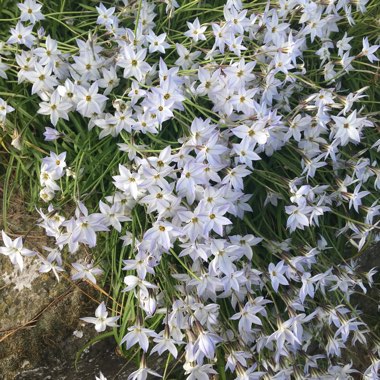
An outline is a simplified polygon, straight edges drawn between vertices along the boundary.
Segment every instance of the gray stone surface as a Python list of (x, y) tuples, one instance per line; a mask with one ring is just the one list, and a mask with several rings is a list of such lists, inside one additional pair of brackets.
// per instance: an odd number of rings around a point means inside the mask
[[(94, 379), (99, 373), (99, 369), (111, 363), (116, 372), (110, 372), (113, 376), (126, 363), (125, 359), (113, 353), (116, 347), (115, 342), (111, 339), (104, 343), (98, 343), (85, 354), (79, 364), (78, 373), (74, 367), (75, 355), (87, 342), (97, 334), (93, 326), (82, 323), (78, 318), (93, 315), (97, 305), (88, 295), (95, 299), (99, 298), (98, 292), (86, 283), (77, 284), (72, 282), (67, 274), (58, 283), (52, 273), (39, 274), (37, 261), (32, 258), (24, 258), (25, 267), (22, 273), (15, 270), (7, 257), (0, 255), (0, 380), (27, 379)], [(7, 214), (7, 232), (12, 239), (27, 234), (25, 246), (43, 253), (42, 246), (50, 245), (42, 230), (32, 228), (38, 218), (38, 213), (29, 214), (25, 211), (26, 207), (21, 197), (14, 196)], [(79, 338), (73, 335), (74, 330), (83, 332), (83, 337)], [(0, 219), (0, 230), (4, 228)], [(78, 256), (71, 258), (76, 260)], [(0, 196), (0, 206), (2, 201)]]

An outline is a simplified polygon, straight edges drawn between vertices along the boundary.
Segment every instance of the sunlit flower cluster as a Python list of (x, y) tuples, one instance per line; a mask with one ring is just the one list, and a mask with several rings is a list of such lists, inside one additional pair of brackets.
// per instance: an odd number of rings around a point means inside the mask
[[(21, 15), (6, 44), (19, 46), (15, 54), (19, 84), (25, 82), (39, 105), (38, 112), (52, 123), (44, 131), (45, 143), (54, 142), (57, 149), (42, 159), (40, 171), (41, 199), (49, 205), (40, 209), (40, 225), (55, 244), (46, 258), (41, 254), (41, 272), (53, 271), (57, 278), (65, 270), (60, 253), (76, 254), (83, 247), (95, 248), (99, 241), (116, 233), (128, 255), (118, 258), (123, 281), (119, 286), (133, 300), (134, 310), (108, 308), (102, 302), (92, 317), (81, 318), (101, 332), (110, 327), (122, 332), (118, 341), (122, 348), (142, 350), (141, 367), (128, 378), (145, 380), (148, 375), (161, 376), (147, 367), (146, 354), (183, 356), (183, 370), (189, 380), (208, 379), (222, 368), (236, 379), (347, 379), (357, 372), (345, 349), (360, 344), (372, 351), (373, 361), (362, 377), (374, 380), (379, 374), (378, 344), (350, 301), (355, 292), (365, 293), (373, 284), (374, 269), (364, 274), (356, 260), (329, 261), (329, 256), (344, 254), (326, 237), (325, 216), (337, 217), (336, 235), (346, 235), (348, 244), (360, 251), (365, 245), (378, 240), (380, 172), (375, 158), (380, 146), (380, 140), (373, 138), (374, 122), (359, 102), (366, 97), (366, 87), (349, 93), (342, 85), (357, 61), (376, 63), (378, 46), (362, 38), (362, 51), (352, 51), (351, 42), (355, 37), (339, 31), (339, 22), (354, 24), (353, 9), (365, 13), (367, 1), (322, 1), (284, 0), (260, 13), (246, 2), (229, 0), (214, 22), (202, 23), (202, 16), (192, 18), (179, 32), (156, 26), (160, 6), (170, 20), (181, 8), (180, 1), (144, 1), (107, 8), (103, 3), (96, 7), (98, 34), (90, 34), (88, 40), (76, 39), (75, 54), (62, 53), (59, 42), (39, 29), (37, 39), (33, 24), (44, 20), (40, 4), (32, 0), (19, 4)], [(75, 173), (69, 166), (75, 157), (68, 155), (60, 139), (68, 143), (60, 123), (70, 123), (72, 115), (81, 118), (84, 134), (95, 134), (101, 140), (110, 139), (123, 158), (115, 171), (106, 172), (114, 191), (101, 195), (93, 191), (96, 206), (91, 208), (82, 198), (80, 165)], [(3, 232), (4, 247), (0, 251), (22, 270), (24, 256), (32, 255), (18, 239), (13, 241)], [(92, 263), (75, 262), (72, 279), (94, 282), (103, 271)], [(267, 222), (256, 215), (268, 209), (281, 216), (272, 225), (280, 231), (276, 240), (264, 234), (260, 227)], [(70, 182), (75, 182), (72, 213), (58, 209), (59, 195)], [(7, 114), (14, 109), (0, 98), (0, 124), (5, 124)], [(308, 70), (316, 70), (322, 84), (314, 85)], [(311, 50), (320, 67), (316, 69), (308, 66)], [(0, 63), (0, 77), (6, 77), (7, 65)], [(143, 224), (135, 216), (142, 210), (146, 217)]]

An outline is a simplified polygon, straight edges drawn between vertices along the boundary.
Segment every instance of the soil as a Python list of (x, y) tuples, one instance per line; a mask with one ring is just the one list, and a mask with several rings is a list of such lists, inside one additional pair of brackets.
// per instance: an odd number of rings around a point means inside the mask
[(95, 376), (99, 376), (100, 370), (108, 380), (116, 380), (127, 379), (130, 373), (138, 368), (132, 364), (126, 362), (125, 358), (118, 356), (114, 343), (112, 339), (107, 339), (95, 344), (83, 354), (76, 368), (73, 360), (67, 361), (61, 361), (54, 363), (46, 363), (44, 366), (29, 370), (23, 371), (16, 376), (14, 380), (48, 380), (52, 379), (57, 380), (94, 380)]
[(380, 336), (380, 321), (379, 317), (380, 305), (380, 291), (378, 286), (380, 278), (380, 241), (366, 249), (360, 257), (359, 260), (360, 267), (363, 272), (368, 272), (375, 267), (377, 268), (377, 272), (374, 277), (374, 285), (368, 289), (367, 294), (360, 292), (354, 295), (352, 299), (354, 304), (358, 304), (358, 309), (363, 312), (362, 317), (363, 319), (368, 325), (373, 332)]
[[(33, 380), (54, 379), (58, 380), (95, 379), (101, 370), (108, 379), (126, 379), (130, 373), (136, 369), (134, 362), (126, 366), (127, 360), (116, 354), (116, 342), (112, 339), (98, 342), (83, 353), (76, 369), (74, 365), (76, 354), (97, 334), (92, 325), (85, 324), (78, 318), (93, 315), (100, 298), (97, 291), (87, 283), (73, 283), (68, 275), (62, 276), (59, 283), (52, 273), (39, 274), (37, 262), (34, 258), (24, 258), (25, 268), (21, 273), (15, 269), (6, 256), (0, 254), (0, 380), (13, 380), (24, 379)], [(19, 195), (12, 197), (12, 202), (7, 212), (7, 233), (12, 239), (27, 234), (25, 247), (42, 252), (42, 246), (50, 245), (42, 230), (32, 228), (39, 216), (37, 213), (27, 213), (23, 198)], [(0, 230), (4, 228), (0, 221)], [(2, 204), (0, 191), (0, 205)], [(0, 246), (2, 242), (0, 234)], [(0, 216), (2, 211), (0, 206)]]

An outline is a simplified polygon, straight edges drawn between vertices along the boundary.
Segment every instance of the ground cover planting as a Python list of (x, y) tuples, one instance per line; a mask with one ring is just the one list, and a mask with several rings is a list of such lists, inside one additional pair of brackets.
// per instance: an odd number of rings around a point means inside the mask
[[(365, 304), (377, 302), (369, 291), (378, 288), (377, 269), (362, 267), (361, 260), (368, 248), (379, 242), (380, 139), (379, 132), (379, 58), (380, 4), (375, 0), (279, 0), (265, 1), (133, 0), (96, 2), (0, 0), (0, 141), (2, 148), (3, 229), (0, 250), (20, 273), (28, 261), (37, 260), (40, 273), (49, 273), (58, 280), (86, 281), (99, 291), (99, 304), (94, 306), (93, 315), (83, 315), (82, 322), (92, 324), (98, 334), (88, 345), (112, 336), (121, 353), (137, 366), (127, 379), (144, 379), (152, 377), (198, 379), (379, 379), (380, 331), (376, 315), (366, 315)], [(49, 244), (38, 252), (28, 245), (28, 235), (13, 236), (7, 222), (7, 207), (16, 188), (29, 196), (26, 207), (40, 214), (34, 225), (48, 236)], [(164, 356), (162, 368), (152, 370), (152, 356)]]

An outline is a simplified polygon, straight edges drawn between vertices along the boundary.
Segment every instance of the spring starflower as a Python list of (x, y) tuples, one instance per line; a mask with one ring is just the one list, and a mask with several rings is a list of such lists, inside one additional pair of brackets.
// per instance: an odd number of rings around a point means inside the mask
[(0, 253), (6, 256), (8, 256), (12, 264), (16, 266), (22, 272), (24, 265), (23, 260), (23, 256), (34, 256), (35, 252), (28, 249), (24, 248), (23, 244), (22, 237), (18, 237), (14, 240), (10, 239), (10, 238), (2, 229), (2, 238), (4, 246), (0, 248)]
[(107, 326), (112, 327), (117, 327), (116, 321), (120, 318), (119, 316), (111, 317), (107, 317), (108, 313), (104, 302), (102, 302), (97, 308), (95, 312), (95, 318), (93, 317), (87, 317), (79, 318), (85, 322), (94, 324), (97, 332), (102, 332), (106, 330)]
[(99, 88), (97, 82), (95, 82), (87, 89), (81, 86), (76, 86), (77, 95), (76, 93), (77, 99), (77, 103), (76, 110), (84, 116), (89, 117), (93, 116), (93, 114), (101, 114), (105, 106), (105, 104), (108, 98), (103, 95), (98, 93)]
[(193, 23), (187, 22), (187, 25), (189, 29), (188, 31), (184, 33), (184, 35), (191, 38), (196, 42), (200, 40), (206, 40), (204, 33), (206, 31), (207, 27), (205, 26), (201, 26), (198, 18), (196, 18)]
[(33, 0), (26, 0), (22, 3), (18, 3), (17, 6), (20, 9), (21, 13), (20, 20), (24, 22), (28, 20), (31, 24), (35, 24), (38, 21), (42, 20), (45, 18), (41, 12), (42, 5)]

